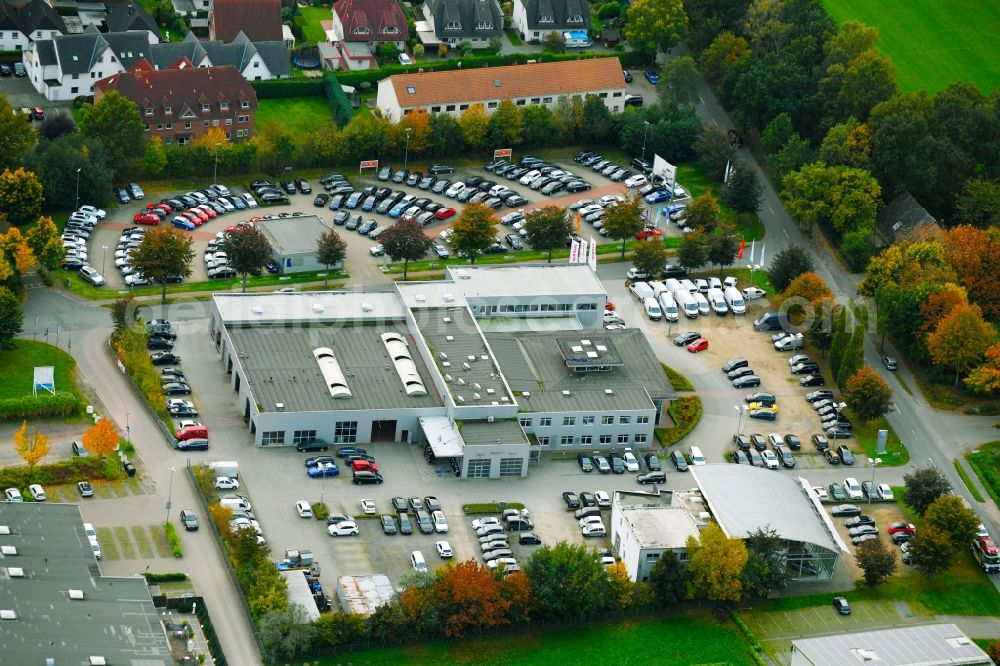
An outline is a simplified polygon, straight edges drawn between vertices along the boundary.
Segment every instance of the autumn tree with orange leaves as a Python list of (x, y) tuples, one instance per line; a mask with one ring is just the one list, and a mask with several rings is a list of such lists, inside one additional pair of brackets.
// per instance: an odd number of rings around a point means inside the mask
[(85, 432), (82, 439), (87, 450), (95, 453), (104, 458), (114, 453), (119, 444), (120, 439), (115, 427), (109, 419), (105, 418), (101, 418), (90, 428)]
[(503, 597), (493, 576), (487, 568), (472, 559), (462, 562), (450, 564), (446, 567), (438, 570), (434, 588), (439, 607), (439, 620), (442, 632), (448, 637), (462, 637), (468, 627), (491, 627), (511, 622), (506, 614), (511, 603)]
[(967, 291), (969, 301), (980, 306), (986, 319), (993, 320), (1000, 318), (1000, 231), (996, 230), (984, 231), (968, 225), (961, 225), (950, 230), (941, 237), (946, 259), (957, 275), (960, 283)]
[(15, 445), (18, 453), (28, 466), (29, 470), (28, 478), (30, 479), (34, 468), (38, 463), (50, 450), (48, 438), (42, 433), (37, 431), (29, 438), (27, 432), (27, 422), (23, 421), (22, 426), (14, 434)]

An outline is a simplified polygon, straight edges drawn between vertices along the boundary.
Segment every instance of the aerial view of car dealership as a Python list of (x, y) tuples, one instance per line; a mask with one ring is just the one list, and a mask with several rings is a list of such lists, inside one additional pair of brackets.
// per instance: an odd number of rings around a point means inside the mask
[(182, 664), (726, 664), (743, 666), (1000, 665), (1000, 48), (1000, 5), (826, 0), (317, 0), (308, 3), (271, 0), (1, 0), (0, 5), (0, 554), (0, 664), (167, 666)]

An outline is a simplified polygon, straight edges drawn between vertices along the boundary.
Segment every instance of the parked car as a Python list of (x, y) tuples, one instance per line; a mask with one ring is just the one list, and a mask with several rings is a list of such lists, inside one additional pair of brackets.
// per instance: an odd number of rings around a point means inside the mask
[(850, 504), (842, 504), (836, 506), (831, 509), (831, 515), (835, 517), (849, 517), (858, 515), (862, 512), (858, 506)]
[(833, 483), (829, 485), (830, 494), (831, 498), (835, 501), (842, 501), (847, 499), (846, 494), (844, 491), (842, 486), (838, 483)]

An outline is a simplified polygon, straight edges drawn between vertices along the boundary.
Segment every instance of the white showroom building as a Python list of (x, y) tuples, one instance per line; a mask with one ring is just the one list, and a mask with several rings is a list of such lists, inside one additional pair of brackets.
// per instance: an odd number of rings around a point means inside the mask
[(650, 571), (664, 553), (671, 550), (682, 562), (688, 560), (687, 541), (689, 537), (698, 538), (701, 529), (708, 525), (708, 514), (697, 510), (701, 495), (694, 491), (661, 492), (657, 493), (616, 491), (612, 500), (610, 527), (612, 545), (625, 567), (630, 579), (636, 582), (647, 582)]
[(445, 281), (388, 285), (384, 291), (340, 291), (252, 294), (215, 294), (212, 305), (211, 333), (245, 419), (258, 446), (291, 446), (308, 441), (340, 443), (401, 442), (425, 445), (438, 458), (448, 459), (461, 476), (491, 478), (525, 476), (528, 461), (546, 449), (649, 448), (655, 428), (675, 396), (641, 330), (606, 331), (600, 321), (607, 294), (594, 273), (585, 264), (486, 268), (450, 268)]

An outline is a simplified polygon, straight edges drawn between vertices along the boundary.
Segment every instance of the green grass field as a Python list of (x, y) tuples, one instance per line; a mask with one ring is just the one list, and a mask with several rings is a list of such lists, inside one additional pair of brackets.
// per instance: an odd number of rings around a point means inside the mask
[(932, 0), (823, 0), (823, 4), (837, 22), (857, 20), (880, 29), (879, 49), (896, 65), (900, 89), (909, 91), (924, 90), (934, 93), (957, 81), (968, 81), (987, 94), (1000, 85), (1000, 3), (987, 0), (955, 0), (951, 2)]
[(749, 646), (735, 625), (728, 620), (720, 623), (707, 615), (683, 615), (652, 621), (627, 621), (606, 625), (592, 625), (574, 630), (539, 631), (457, 642), (435, 642), (404, 648), (392, 648), (348, 654), (314, 662), (326, 666), (347, 663), (358, 665), (444, 664), (486, 666), (516, 664), (523, 666), (560, 664), (560, 666), (610, 664), (618, 666), (659, 664), (750, 664)]
[[(78, 392), (74, 381), (75, 369), (75, 362), (71, 356), (63, 350), (45, 343), (19, 339), (15, 341), (16, 350), (0, 352), (0, 376), (3, 380), (0, 384), (0, 399), (13, 398), (32, 395), (32, 386), (33, 368), (37, 366), (53, 366), (55, 370), (54, 378), (57, 391)], [(49, 332), (49, 339), (54, 343), (56, 330), (53, 324)], [(44, 325), (40, 322), (39, 338), (44, 338)], [(66, 332), (62, 331), (60, 343), (65, 344)], [(25, 321), (25, 329), (33, 328), (33, 323)]]
[(296, 24), (301, 27), (306, 41), (313, 44), (327, 41), (326, 33), (321, 24), (321, 21), (332, 21), (332, 13), (329, 6), (323, 7), (301, 6), (298, 9), (298, 14), (294, 20)]
[(256, 119), (256, 123), (258, 127), (269, 121), (281, 121), (293, 135), (298, 136), (302, 134), (315, 131), (332, 123), (333, 117), (331, 109), (325, 97), (295, 97), (291, 98), (260, 99)]

